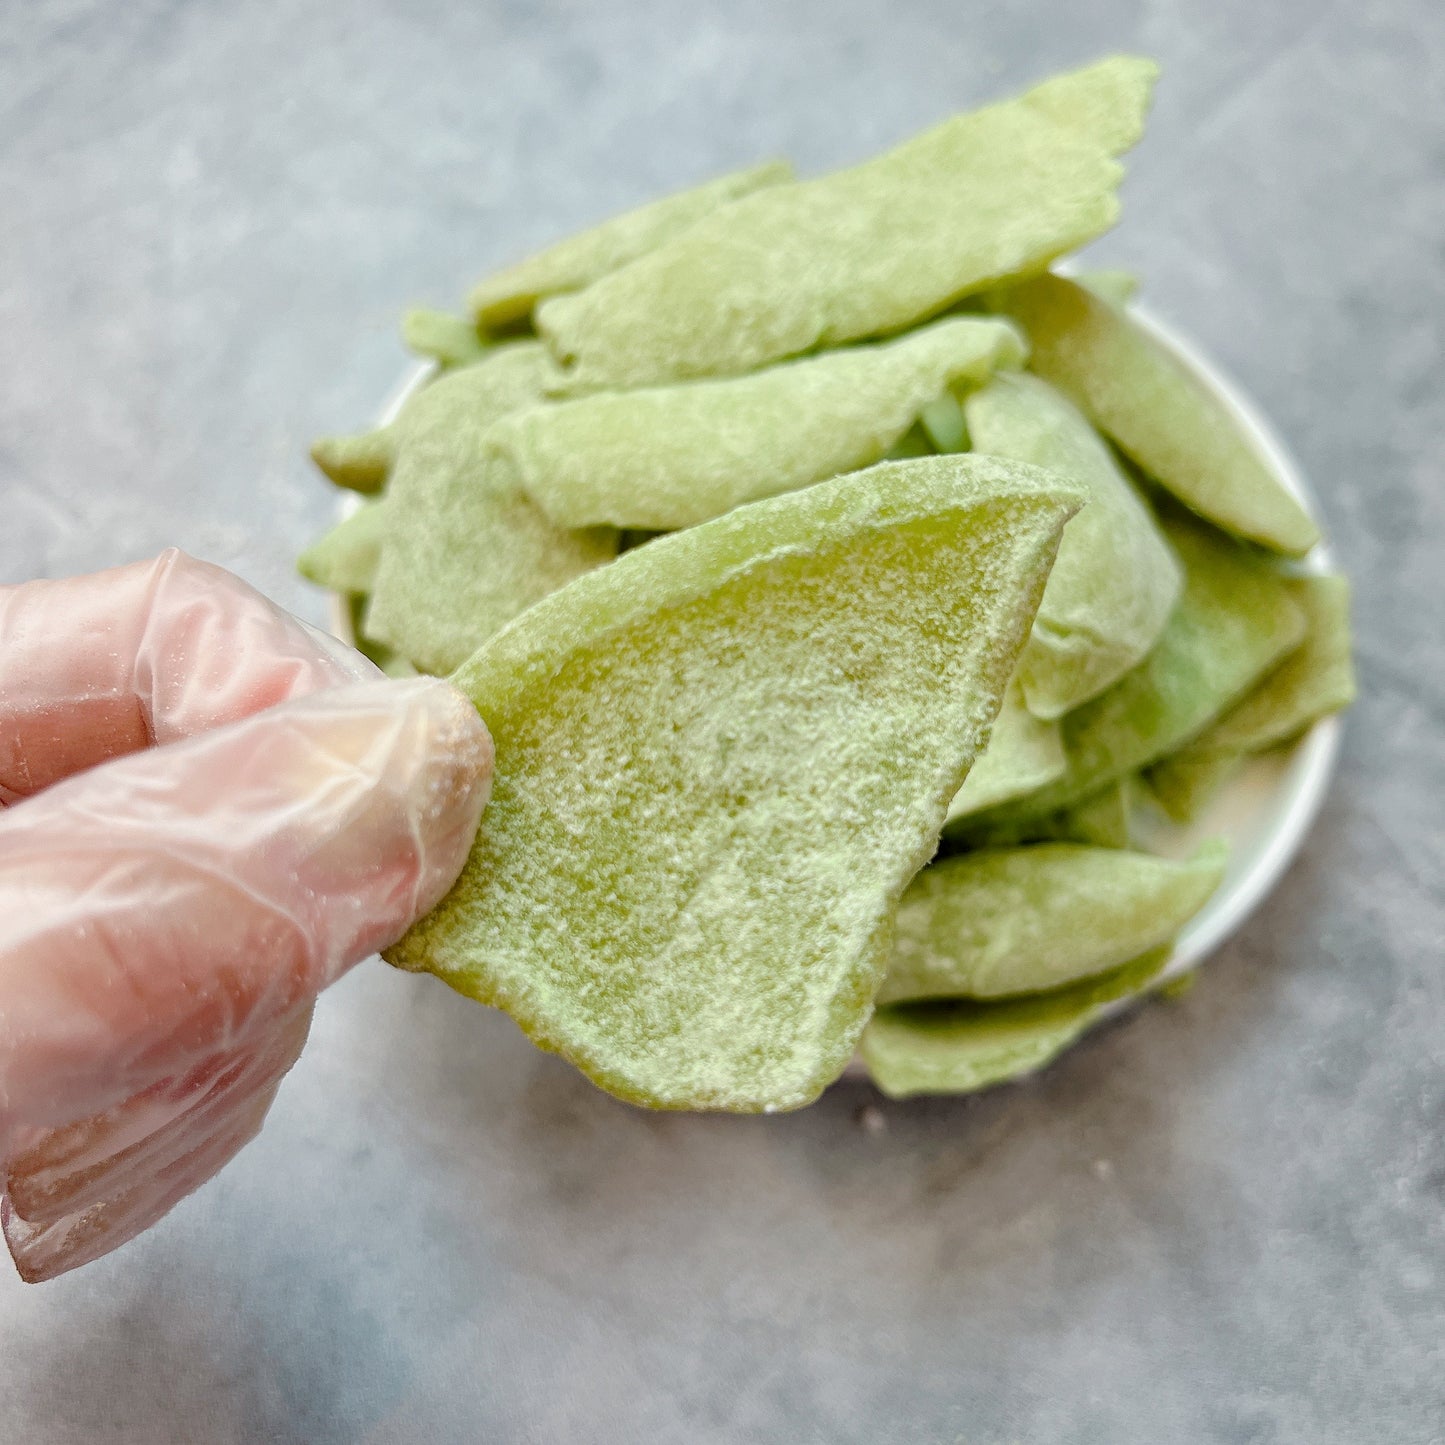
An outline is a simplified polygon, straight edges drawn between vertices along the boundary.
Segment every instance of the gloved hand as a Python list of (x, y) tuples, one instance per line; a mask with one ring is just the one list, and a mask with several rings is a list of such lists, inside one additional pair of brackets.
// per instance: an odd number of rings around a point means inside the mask
[(229, 573), (170, 551), (155, 561), (70, 580), (0, 588), (0, 1151), (3, 1233), (23, 1277), (44, 1280), (105, 1253), (148, 1226), (225, 1163), (257, 1132), (279, 1083), (305, 1042), (315, 995), (357, 961), (392, 941), (446, 892), (461, 869), (491, 786), (492, 741), (471, 705), (442, 680), (387, 681), (370, 663), (282, 612)]

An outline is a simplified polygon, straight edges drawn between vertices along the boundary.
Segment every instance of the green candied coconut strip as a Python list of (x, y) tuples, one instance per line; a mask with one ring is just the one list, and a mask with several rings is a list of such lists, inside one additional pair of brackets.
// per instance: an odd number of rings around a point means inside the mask
[(1171, 950), (1166, 945), (1107, 975), (1047, 993), (991, 1002), (955, 1001), (902, 1004), (879, 1008), (863, 1033), (859, 1051), (875, 1084), (887, 1096), (898, 1099), (920, 1094), (968, 1093), (1027, 1074), (1050, 1062), (1097, 1022), (1105, 1004), (1144, 992), (1166, 965)]
[(1020, 680), (1028, 706), (1040, 718), (1057, 719), (1103, 691), (1140, 662), (1158, 641), (1183, 588), (1180, 567), (1151, 511), (1084, 416), (1062, 394), (1036, 376), (1000, 375), (967, 398), (964, 409), (973, 449), (1024, 461), (1057, 471), (1088, 489), (1089, 503), (1068, 526), (1020, 667)]
[(1108, 691), (1066, 716), (1062, 723), (1068, 769), (1064, 778), (1027, 797), (980, 814), (973, 825), (986, 837), (992, 828), (1071, 806), (1124, 775), (1141, 770), (1190, 742), (1303, 641), (1306, 622), (1283, 577), (1239, 544), (1177, 510), (1161, 517), (1165, 533), (1184, 565), (1185, 589), (1159, 643), (1143, 662)]
[(1302, 505), (1286, 490), (1243, 433), (1223, 400), (1159, 341), (1118, 308), (1076, 282), (1054, 275), (1044, 275), (992, 294), (989, 307), (1020, 321), (1032, 341), (1031, 368), (1072, 397), (1135, 464), (1198, 514), (1237, 535), (1289, 555), (1303, 555), (1319, 540), (1319, 530)]
[(1067, 767), (1059, 724), (1040, 720), (1028, 710), (1016, 678), (1007, 691), (984, 752), (977, 759), (964, 784), (951, 803), (947, 815), (947, 825), (978, 810), (1033, 792), (1063, 776)]
[(1142, 137), (1145, 120), (1159, 72), (1157, 63), (1144, 57), (1116, 56), (1048, 78), (1024, 94), (1018, 102), (1038, 112), (1067, 133), (1085, 135), (1115, 157), (1133, 148)]
[(742, 505), (870, 465), (881, 459), (914, 422), (921, 410), (954, 383), (982, 383), (998, 366), (1021, 366), (1025, 353), (1017, 331), (986, 319), (962, 317), (936, 323), (892, 342), (853, 347), (779, 365), (749, 376), (615, 393), (599, 393), (523, 412), (498, 425), (489, 440), (512, 460), (531, 496), (557, 525), (571, 528), (602, 525), (670, 531), (696, 525)]
[(944, 859), (922, 870), (906, 892), (897, 913), (892, 961), (877, 999), (880, 1005), (927, 998), (990, 998), (1042, 992), (1106, 973), (1172, 940), (1215, 891), (1223, 878), (1228, 849), (1217, 841), (1206, 845), (1190, 860), (1179, 862), (1131, 851), (1057, 843), (974, 852)]
[(630, 387), (701, 376), (741, 374), (797, 353), (903, 329), (1002, 279), (1031, 272), (1107, 230), (1118, 217), (1119, 154), (1139, 136), (1157, 68), (1147, 59), (1116, 56), (996, 105), (949, 119), (880, 157), (816, 180), (771, 187), (706, 217), (681, 235), (573, 295), (554, 298), (537, 308), (536, 322), (576, 391)]
[(365, 495), (373, 495), (382, 492), (395, 458), (395, 440), (391, 428), (380, 428), (365, 433), (322, 437), (313, 442), (309, 453), (317, 466), (334, 484)]
[(914, 459), (938, 454), (927, 432), (920, 422), (909, 428), (888, 452), (883, 459), (889, 461)]
[(370, 638), (366, 632), (365, 619), (370, 598), (365, 594), (356, 593), (348, 597), (348, 607), (356, 648), (387, 675), (394, 677), (412, 677), (417, 675), (417, 670), (410, 661), (385, 644)]
[(1104, 848), (1128, 849), (1132, 840), (1132, 809), (1135, 786), (1135, 775), (1125, 775), (1070, 807), (1061, 810), (1052, 816), (1059, 841), (1072, 841)]
[(553, 525), (527, 494), (513, 468), (501, 464), (485, 444), (491, 428), (508, 412), (539, 401), (545, 369), (537, 342), (500, 347), (487, 360), (445, 376), (417, 396), (396, 425), (404, 434), (387, 494), (388, 528), (366, 619), (368, 636), (395, 649), (424, 671), (442, 673), (456, 667), (484, 641), (532, 603), (617, 555), (619, 538), (613, 529), (566, 530)]
[(454, 432), (478, 439), (489, 425), (512, 411), (543, 401), (556, 373), (545, 347), (533, 339), (491, 345), (476, 363), (450, 369), (409, 397), (394, 422), (359, 435), (322, 438), (312, 445), (311, 455), (323, 472), (336, 484), (367, 495), (382, 491), (400, 455), (418, 439)]
[(963, 408), (957, 397), (951, 391), (947, 391), (923, 407), (919, 415), (919, 423), (937, 452), (941, 454), (957, 453), (969, 450), (970, 443)]
[(414, 353), (435, 360), (441, 367), (449, 369), (468, 365), (481, 359), (488, 349), (471, 320), (444, 312), (423, 308), (413, 308), (405, 314), (402, 325), (403, 344)]
[(497, 767), (490, 803), (471, 855), (453, 892), (386, 955), (401, 968), (432, 971), (463, 993), (506, 1009), (539, 1045), (562, 1054), (610, 1093), (648, 1106), (758, 1111), (805, 1105), (845, 1066), (886, 967), (893, 912), (905, 886), (932, 853), (945, 812), (995, 714), (1077, 492), (1047, 473), (1005, 462), (965, 456), (883, 464), (656, 539), (539, 603), (481, 649), (453, 678), (475, 701), (496, 739)]
[(1148, 788), (1170, 819), (1180, 824), (1194, 820), (1242, 767), (1247, 755), (1237, 750), (1203, 750), (1192, 747), (1164, 759), (1146, 771), (1144, 777)]
[(1349, 707), (1356, 695), (1349, 616), (1350, 592), (1348, 581), (1338, 574), (1289, 578), (1285, 584), (1307, 618), (1305, 640), (1249, 694), (1183, 750), (1153, 766), (1147, 780), (1171, 817), (1182, 822), (1193, 818), (1242, 762), (1244, 756), (1290, 741), (1318, 719)]
[(721, 177), (675, 195), (656, 200), (564, 240), (476, 284), (468, 300), (479, 328), (492, 331), (528, 317), (539, 299), (579, 289), (680, 234), (704, 216), (744, 195), (791, 180), (792, 168), (786, 161), (776, 160)]
[(1140, 285), (1138, 276), (1132, 272), (1120, 269), (1097, 269), (1076, 274), (1072, 279), (1105, 301), (1119, 308), (1126, 307), (1137, 295)]
[(1033, 816), (1008, 815), (1004, 809), (991, 810), (983, 820), (966, 814), (954, 817), (945, 829), (945, 842), (975, 848), (1008, 848), (1043, 842), (1071, 842), (1095, 847), (1122, 849), (1132, 846), (1132, 814), (1135, 779), (1131, 774), (1110, 783), (1074, 805)]
[(334, 592), (363, 595), (371, 590), (379, 562), (381, 546), (388, 527), (386, 503), (381, 499), (366, 502), (300, 554), (297, 564), (299, 572), (309, 580)]
[(1347, 579), (1337, 574), (1288, 578), (1284, 584), (1305, 615), (1307, 629), (1303, 643), (1198, 741), (1204, 746), (1253, 752), (1290, 740), (1318, 718), (1348, 708), (1356, 696), (1349, 615), (1350, 589)]
[(417, 677), (417, 669), (408, 660), (381, 644), (371, 643), (362, 638), (359, 643), (359, 650), (377, 665), (386, 676), (399, 679)]

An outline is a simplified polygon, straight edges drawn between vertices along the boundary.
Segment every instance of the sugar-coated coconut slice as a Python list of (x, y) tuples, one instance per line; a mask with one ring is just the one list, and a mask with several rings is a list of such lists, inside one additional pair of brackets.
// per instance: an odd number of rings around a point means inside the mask
[(538, 306), (535, 322), (576, 390), (628, 387), (698, 376), (740, 374), (788, 356), (903, 329), (996, 282), (1031, 273), (1104, 232), (1118, 216), (1117, 188), (1124, 172), (1115, 158), (1138, 139), (1157, 69), (1152, 61), (1124, 55), (1056, 78), (1019, 97), (953, 117), (869, 162), (813, 180), (765, 188), (707, 216), (678, 236), (573, 295), (557, 297)]
[(882, 1003), (949, 997), (989, 998), (1046, 991), (1110, 971), (1172, 939), (1206, 902), (1221, 882), (1228, 850), (1221, 844), (1209, 844), (1190, 860), (1175, 861), (1123, 849), (1047, 843), (1026, 847), (982, 850), (943, 859), (921, 871), (906, 893), (898, 911), (892, 960), (878, 999)]
[(933, 852), (946, 811), (997, 711), (1077, 493), (1047, 472), (995, 459), (955, 456), (886, 464), (748, 507), (640, 547), (544, 599), (489, 642), (454, 675), (492, 729), (498, 755), (492, 797), (469, 862), (451, 895), (386, 955), (403, 968), (432, 971), (462, 992), (507, 1010), (536, 1042), (567, 1057), (607, 1091), (648, 1106), (753, 1111), (799, 1107), (814, 1098), (848, 1061), (888, 962), (894, 909), (906, 885)]

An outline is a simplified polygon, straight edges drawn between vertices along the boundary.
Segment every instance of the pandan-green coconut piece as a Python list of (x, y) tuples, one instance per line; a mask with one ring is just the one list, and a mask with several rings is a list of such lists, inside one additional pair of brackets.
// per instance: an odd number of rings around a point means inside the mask
[(1139, 292), (1139, 278), (1132, 272), (1120, 269), (1099, 269), (1077, 273), (1072, 279), (1106, 301), (1118, 307), (1126, 307)]
[(1021, 323), (1032, 340), (1031, 368), (1074, 399), (1088, 416), (1147, 475), (1204, 518), (1241, 537), (1289, 555), (1303, 555), (1319, 538), (1319, 530), (1301, 503), (1283, 486), (1218, 394), (1166, 346), (1118, 306), (1075, 281), (1056, 275), (1044, 275), (990, 294), (989, 306)]
[(1190, 860), (1174, 861), (1128, 850), (1046, 842), (1021, 848), (987, 849), (945, 858), (924, 869), (909, 887), (898, 910), (892, 961), (877, 1000), (883, 1004), (927, 998), (973, 997), (981, 999), (1046, 991), (1111, 971), (1174, 938), (1212, 895), (1222, 878), (1228, 850), (1221, 844), (1209, 844)]
[(1321, 717), (1343, 710), (1353, 702), (1356, 690), (1349, 619), (1349, 583), (1340, 575), (1316, 575), (1288, 579), (1286, 585), (1307, 619), (1305, 640), (1236, 705), (1184, 749), (1153, 766), (1146, 777), (1170, 815), (1182, 822), (1193, 818), (1248, 755), (1290, 741)]
[(1033, 815), (1004, 808), (991, 808), (978, 817), (968, 813), (952, 814), (943, 834), (949, 847), (1006, 848), (1041, 842), (1069, 842), (1104, 848), (1129, 848), (1133, 841), (1132, 815), (1137, 781), (1136, 775), (1125, 775), (1071, 805)]
[(526, 319), (540, 299), (578, 290), (685, 231), (704, 216), (745, 195), (792, 179), (791, 167), (784, 161), (772, 161), (712, 180), (694, 188), (648, 203), (557, 243), (475, 285), (468, 298), (478, 326), (487, 331), (509, 326)]
[(1016, 678), (1007, 692), (984, 753), (976, 761), (964, 785), (950, 805), (947, 820), (949, 824), (972, 813), (1033, 792), (1063, 776), (1067, 767), (1059, 724), (1038, 719), (1027, 707)]
[(482, 359), (488, 348), (471, 320), (448, 313), (424, 308), (414, 308), (406, 313), (402, 326), (403, 342), (415, 354), (434, 360), (443, 370), (464, 366)]
[(886, 464), (738, 509), (703, 525), (655, 539), (544, 599), (492, 639), (454, 675), (490, 726), (498, 755), (491, 800), (463, 875), (447, 898), (386, 954), (395, 965), (434, 972), (463, 993), (507, 1010), (538, 1044), (564, 1055), (607, 1091), (648, 1106), (752, 1111), (794, 1108), (812, 1100), (849, 1060), (888, 962), (894, 909), (906, 885), (932, 854), (945, 813), (997, 711), (1077, 492), (1041, 470), (990, 458), (955, 456)]
[(378, 494), (383, 490), (395, 459), (395, 435), (388, 426), (356, 434), (325, 436), (314, 441), (309, 452), (318, 468), (337, 485), (365, 495)]
[[(393, 648), (425, 672), (445, 673), (456, 667), (484, 641), (530, 605), (576, 577), (611, 560), (618, 551), (618, 534), (611, 528), (571, 530), (554, 525), (524, 490), (513, 469), (499, 465), (484, 443), (489, 430), (507, 412), (539, 401), (543, 386), (536, 342), (498, 347), (489, 359), (445, 376), (417, 396), (396, 424), (403, 436), (386, 496), (387, 532), (365, 621), (366, 635)], [(486, 372), (499, 372), (486, 387), (475, 380)]]
[(544, 347), (533, 339), (489, 346), (482, 359), (448, 371), (407, 398), (394, 422), (361, 434), (321, 438), (312, 445), (311, 454), (318, 467), (337, 485), (365, 494), (379, 493), (385, 486), (399, 457), (417, 440), (433, 444), (450, 432), (477, 439), (491, 423), (521, 407), (534, 405), (544, 398), (556, 372)]
[(387, 675), (394, 677), (415, 677), (418, 671), (411, 662), (386, 644), (370, 638), (365, 630), (365, 618), (370, 599), (367, 593), (353, 593), (347, 600), (352, 633), (356, 648)]
[(1044, 719), (1057, 719), (1110, 686), (1142, 660), (1158, 640), (1179, 597), (1182, 581), (1180, 566), (1148, 506), (1084, 416), (1060, 392), (1034, 375), (1001, 374), (966, 399), (964, 411), (974, 450), (1025, 461), (1057, 471), (1086, 488), (1090, 500), (1066, 530), (1018, 675), (1029, 709)]
[(1119, 156), (1140, 135), (1157, 68), (1150, 60), (1121, 55), (1044, 83), (1019, 97), (954, 117), (871, 161), (818, 179), (769, 187), (707, 216), (681, 234), (573, 295), (555, 297), (537, 308), (536, 323), (576, 390), (630, 387), (706, 375), (742, 374), (790, 355), (903, 329), (1000, 280), (1033, 272), (1105, 231), (1118, 217)]
[(1132, 809), (1138, 775), (1127, 774), (1068, 807), (1048, 816), (1056, 841), (1069, 841), (1105, 848), (1126, 849), (1132, 844)]
[(1028, 1074), (1049, 1063), (1100, 1020), (1108, 1004), (1146, 991), (1167, 964), (1171, 949), (1166, 945), (1105, 975), (1045, 993), (990, 1001), (957, 1000), (907, 1003), (878, 1008), (862, 1035), (859, 1052), (874, 1082), (889, 1098), (971, 1092)]
[(1144, 772), (1144, 781), (1150, 792), (1173, 821), (1186, 824), (1198, 817), (1242, 767), (1247, 754), (1231, 750), (1212, 750), (1193, 745), (1164, 759)]
[(953, 391), (945, 391), (923, 408), (919, 415), (919, 423), (937, 452), (944, 455), (969, 450), (969, 440), (963, 407)]
[(894, 341), (846, 348), (775, 366), (748, 376), (586, 396), (516, 414), (495, 427), (489, 440), (515, 467), (525, 488), (557, 525), (572, 528), (601, 525), (673, 531), (699, 523), (747, 503), (878, 462), (915, 421), (922, 409), (956, 383), (978, 384), (998, 366), (1020, 366), (1024, 353), (1016, 331), (985, 318), (960, 317), (935, 323)]
[(297, 565), (302, 576), (337, 593), (362, 594), (370, 591), (375, 579), (382, 544), (387, 528), (387, 509), (383, 498), (365, 501), (352, 513), (334, 526), (300, 555)]

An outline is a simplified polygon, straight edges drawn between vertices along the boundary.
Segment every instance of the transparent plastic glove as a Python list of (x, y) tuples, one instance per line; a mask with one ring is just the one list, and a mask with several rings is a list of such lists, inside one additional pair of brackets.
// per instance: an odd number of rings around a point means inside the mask
[(0, 1163), (4, 1164), (3, 1232), (22, 1276), (44, 1280), (105, 1253), (154, 1222), (255, 1136), (280, 1080), (304, 1045), (315, 995), (354, 963), (397, 937), (448, 890), (463, 864), (491, 784), (492, 742), (471, 704), (441, 680), (387, 681), (365, 660), (282, 612), (229, 573), (170, 551), (155, 561), (70, 580), (0, 588)]

